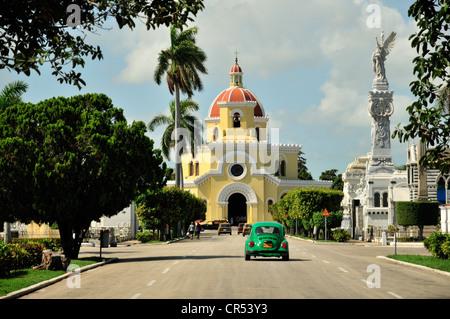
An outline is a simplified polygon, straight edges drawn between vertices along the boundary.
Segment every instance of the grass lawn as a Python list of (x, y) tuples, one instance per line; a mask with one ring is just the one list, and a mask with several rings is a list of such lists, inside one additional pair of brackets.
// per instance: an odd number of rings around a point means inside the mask
[[(37, 270), (29, 269), (23, 269), (11, 272), (10, 276), (6, 278), (0, 278), (0, 296), (3, 296), (15, 291), (31, 286), (40, 282), (48, 280), (59, 276), (65, 273), (64, 271)], [(81, 267), (103, 261), (103, 260), (98, 257), (88, 257), (83, 259), (72, 260), (71, 263), (73, 265), (77, 265)]]
[(386, 257), (401, 261), (415, 264), (420, 265), (427, 267), (444, 271), (450, 272), (450, 260), (446, 260), (435, 258), (435, 257), (419, 255), (389, 255)]

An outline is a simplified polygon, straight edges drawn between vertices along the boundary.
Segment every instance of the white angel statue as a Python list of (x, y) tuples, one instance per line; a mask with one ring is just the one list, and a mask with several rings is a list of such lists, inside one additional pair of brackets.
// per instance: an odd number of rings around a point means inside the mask
[(395, 42), (396, 35), (396, 31), (391, 33), (385, 41), (384, 38), (384, 31), (382, 31), (381, 36), (381, 43), (378, 42), (378, 38), (376, 36), (376, 48), (372, 56), (373, 68), (374, 73), (375, 71), (376, 77), (373, 82), (382, 83), (387, 83), (385, 71), (384, 60), (385, 62), (387, 56), (394, 46)]

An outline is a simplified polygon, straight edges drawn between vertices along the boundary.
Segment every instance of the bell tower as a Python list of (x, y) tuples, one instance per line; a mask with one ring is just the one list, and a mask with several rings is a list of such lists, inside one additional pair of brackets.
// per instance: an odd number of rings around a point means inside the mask
[(228, 141), (235, 141), (258, 142), (267, 140), (266, 134), (266, 130), (268, 119), (260, 102), (252, 92), (243, 86), (243, 72), (236, 56), (235, 61), (229, 72), (229, 87), (221, 92), (212, 103), (208, 112), (209, 116), (205, 120), (207, 125), (208, 135), (207, 142)]
[(235, 61), (235, 65), (231, 68), (230, 74), (229, 72), (230, 78), (230, 87), (238, 87), (242, 88), (243, 87), (243, 83), (242, 79), (243, 73), (241, 67), (239, 66), (237, 57), (236, 57)]

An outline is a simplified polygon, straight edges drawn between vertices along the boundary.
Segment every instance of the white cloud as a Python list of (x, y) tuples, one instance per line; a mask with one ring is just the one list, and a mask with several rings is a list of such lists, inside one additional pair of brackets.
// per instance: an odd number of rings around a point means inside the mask
[(326, 82), (321, 88), (325, 95), (318, 106), (312, 106), (306, 110), (301, 118), (301, 123), (305, 124), (313, 122), (320, 122), (324, 124), (330, 124), (336, 127), (336, 128), (344, 126), (348, 127), (359, 126), (365, 126), (370, 125), (370, 120), (367, 111), (367, 95), (361, 93), (358, 89), (348, 88), (342, 88), (331, 82)]
[[(132, 32), (123, 33), (121, 37), (114, 39), (114, 45), (117, 46), (121, 41), (124, 45), (123, 50), (127, 49), (128, 53), (125, 57), (126, 66), (119, 74), (116, 79), (118, 82), (125, 83), (132, 83), (136, 84), (140, 83), (153, 82), (153, 76), (157, 63), (157, 58), (160, 51), (169, 47), (170, 46), (169, 33), (168, 28), (162, 27), (158, 29), (149, 31), (142, 24), (138, 24), (138, 27)], [(127, 44), (132, 44), (132, 46), (127, 46)]]
[[(346, 1), (324, 0), (319, 1), (263, 0), (247, 0), (233, 1), (207, 0), (204, 11), (200, 12), (192, 25), (198, 27), (197, 43), (208, 55), (207, 63), (208, 75), (202, 77), (205, 84), (211, 87), (218, 88), (217, 92), (208, 92), (199, 98), (206, 101), (199, 107), (206, 109), (217, 94), (228, 85), (228, 71), (233, 63), (236, 49), (245, 75), (244, 84), (253, 90), (255, 82), (262, 83), (270, 82), (276, 77), (278, 81), (273, 83), (273, 94), (286, 87), (282, 105), (273, 97), (270, 103), (262, 102), (270, 116), (270, 126), (281, 128), (293, 136), (282, 142), (304, 144), (312, 156), (319, 158), (324, 146), (316, 148), (304, 139), (313, 139), (316, 145), (326, 145), (330, 150), (345, 142), (347, 146), (342, 148), (345, 153), (356, 151), (351, 158), (365, 154), (370, 150), (370, 141), (365, 141), (370, 134), (371, 119), (367, 112), (368, 101), (367, 97), (374, 75), (372, 68), (371, 56), (375, 48), (375, 37), (380, 37), (381, 30), (368, 28), (367, 19), (370, 14), (366, 9), (371, 2), (380, 5), (382, 26), (387, 36), (392, 30), (397, 32), (396, 45), (386, 60), (387, 76), (392, 90), (402, 92), (394, 94), (395, 112), (391, 119), (392, 127), (407, 120), (406, 107), (413, 100), (407, 94), (409, 84), (413, 79), (411, 62), (415, 54), (407, 38), (415, 31), (415, 23), (405, 20), (397, 10), (389, 7), (389, 1), (362, 0)], [(106, 42), (112, 51), (126, 54), (117, 79), (124, 84), (153, 83), (153, 73), (156, 66), (158, 53), (170, 45), (168, 28), (148, 31), (142, 25), (132, 32), (110, 31)], [(320, 75), (319, 95), (306, 104), (297, 92), (314, 96), (302, 85), (325, 68), (327, 73)], [(301, 69), (296, 76), (284, 79), (279, 75)], [(260, 97), (269, 93), (254, 91)], [(321, 132), (317, 132), (316, 127), (327, 127)], [(300, 136), (313, 131), (310, 136)], [(324, 138), (318, 134), (328, 134)]]

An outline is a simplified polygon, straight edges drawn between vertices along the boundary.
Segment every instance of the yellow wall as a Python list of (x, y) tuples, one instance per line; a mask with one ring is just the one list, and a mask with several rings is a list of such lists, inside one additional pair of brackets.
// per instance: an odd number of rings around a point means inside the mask
[[(251, 222), (272, 220), (272, 216), (268, 211), (268, 199), (277, 202), (281, 193), (293, 187), (278, 187), (276, 183), (268, 180), (265, 176), (255, 174), (249, 161), (250, 157), (256, 161), (256, 169), (263, 168), (266, 164), (262, 164), (260, 156), (266, 153), (260, 154), (259, 148), (261, 144), (257, 141), (254, 129), (257, 125), (260, 129), (260, 140), (265, 141), (267, 124), (265, 120), (256, 121), (254, 115), (254, 105), (250, 103), (246, 104), (231, 103), (225, 107), (220, 105), (220, 118), (214, 119), (207, 119), (206, 123), (207, 133), (207, 142), (211, 146), (223, 147), (224, 149), (211, 149), (205, 146), (193, 159), (192, 154), (186, 154), (182, 156), (183, 173), (185, 181), (184, 185), (185, 189), (189, 189), (200, 198), (207, 200), (207, 208), (206, 219), (211, 220), (228, 218), (228, 209), (226, 204), (218, 203), (221, 192), (227, 191), (237, 183), (241, 183), (245, 189), (255, 195), (256, 199), (252, 204), (247, 204), (247, 219)], [(240, 150), (246, 152), (247, 156), (241, 156), (236, 159), (238, 163), (245, 164), (247, 174), (242, 178), (233, 178), (229, 176), (228, 169), (230, 165), (230, 155), (234, 156), (236, 147)], [(286, 161), (286, 176), (277, 176), (278, 179), (287, 180), (297, 180), (297, 152), (279, 154), (281, 159)], [(233, 129), (233, 114), (236, 109), (241, 111), (240, 123), (241, 127), (237, 129)], [(213, 127), (217, 127), (220, 134), (213, 139)], [(194, 165), (194, 174), (190, 176), (189, 163)], [(195, 174), (195, 165), (198, 161), (199, 165), (199, 174)], [(243, 155), (241, 151), (237, 154)], [(195, 186), (194, 181), (199, 184)], [(208, 177), (203, 176), (209, 173)]]
[(58, 229), (51, 229), (49, 225), (48, 224), (44, 224), (40, 225), (33, 222), (29, 223), (31, 224), (27, 224), (27, 237), (30, 238), (58, 238), (60, 237)]

